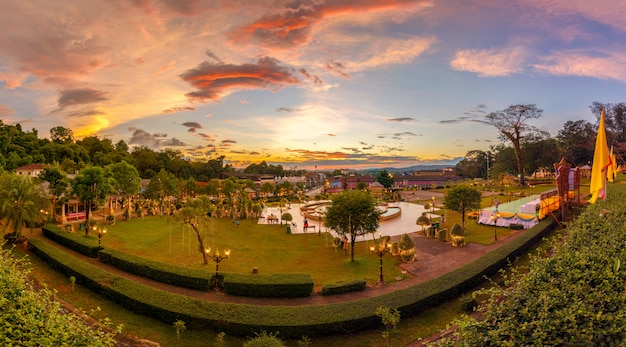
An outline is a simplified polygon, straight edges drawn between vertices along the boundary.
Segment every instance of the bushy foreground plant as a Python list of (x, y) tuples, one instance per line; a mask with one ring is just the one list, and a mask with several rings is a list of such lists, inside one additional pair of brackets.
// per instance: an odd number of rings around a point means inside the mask
[(487, 298), (479, 307), (480, 316), (476, 318), (465, 317), (454, 323), (459, 327), (454, 338), (440, 341), (436, 345), (473, 346), (577, 345), (584, 346), (623, 346), (626, 342), (626, 272), (621, 263), (626, 257), (626, 236), (624, 232), (626, 205), (622, 203), (626, 197), (626, 185), (609, 185), (608, 199), (589, 206), (576, 220), (567, 225), (568, 235), (563, 239), (553, 241), (553, 245), (546, 253), (534, 255), (528, 269), (513, 269), (512, 275), (505, 277), (504, 284), (477, 291), (478, 296)]
[(54, 299), (54, 292), (44, 288), (36, 291), (32, 288), (30, 280), (27, 279), (28, 270), (26, 261), (14, 259), (8, 250), (0, 250), (0, 323), (0, 345), (7, 346), (115, 346), (114, 336), (119, 331), (120, 327), (115, 331), (108, 330), (110, 321), (98, 322), (92, 326), (87, 325), (83, 319), (63, 309), (60, 303)]

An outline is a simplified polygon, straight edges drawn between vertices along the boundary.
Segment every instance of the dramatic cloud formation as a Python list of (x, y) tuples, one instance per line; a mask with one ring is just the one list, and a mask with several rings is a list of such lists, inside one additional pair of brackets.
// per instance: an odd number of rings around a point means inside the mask
[(286, 85), (297, 84), (301, 82), (288, 68), (279, 65), (278, 61), (270, 57), (265, 57), (258, 60), (256, 64), (244, 64), (240, 65), (228, 64), (215, 64), (204, 62), (197, 67), (182, 74), (181, 78), (196, 88), (196, 91), (188, 93), (185, 95), (193, 101), (201, 102), (216, 101), (229, 92), (235, 89), (266, 89), (271, 88), (278, 89)]
[(191, 0), (65, 1), (31, 0), (26, 1), (0, 1), (0, 120), (6, 124), (27, 124), (44, 137), (54, 125), (72, 128), (77, 138), (97, 135), (157, 150), (173, 146), (191, 158), (202, 160), (223, 155), (227, 163), (242, 165), (261, 161), (286, 166), (335, 168), (413, 165), (423, 162), (446, 162), (463, 157), (469, 149), (485, 150), (498, 139), (497, 130), (485, 121), (485, 115), (518, 103), (534, 103), (546, 111), (533, 125), (555, 134), (566, 120), (597, 120), (588, 108), (591, 102), (621, 102), (626, 78), (626, 3), (618, 0), (594, 1), (542, 0), (512, 1), (476, 0), (456, 1), (408, 0), (339, 0), (213, 1)]

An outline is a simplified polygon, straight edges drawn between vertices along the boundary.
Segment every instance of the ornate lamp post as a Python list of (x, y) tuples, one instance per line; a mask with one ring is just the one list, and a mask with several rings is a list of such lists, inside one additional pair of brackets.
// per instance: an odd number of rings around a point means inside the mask
[(211, 249), (209, 248), (205, 248), (205, 254), (206, 254), (214, 261), (216, 265), (215, 276), (215, 290), (219, 290), (219, 281), (218, 277), (219, 269), (219, 263), (223, 260), (229, 258), (230, 253), (230, 249), (224, 249), (224, 255), (220, 255), (219, 251), (217, 248), (215, 254), (210, 254)]
[(494, 223), (494, 241), (497, 241), (497, 221), (500, 217), (500, 215), (497, 211), (497, 210), (493, 212), (495, 213), (490, 217), (493, 221)]
[(104, 235), (106, 235), (107, 229), (105, 228), (103, 228), (98, 225), (94, 225), (93, 224), (92, 229), (98, 236), (98, 250), (102, 249), (101, 246), (101, 240)]
[(433, 195), (431, 198), (431, 219), (433, 214), (434, 215), (435, 198)]
[(382, 236), (379, 232), (379, 244), (377, 248), (374, 244), (370, 246), (370, 252), (373, 254), (379, 255), (378, 256), (380, 260), (380, 271), (378, 284), (383, 285), (384, 283), (383, 272), (383, 258), (384, 254), (390, 250), (391, 250), (392, 244), (390, 243), (385, 243), (382, 238)]

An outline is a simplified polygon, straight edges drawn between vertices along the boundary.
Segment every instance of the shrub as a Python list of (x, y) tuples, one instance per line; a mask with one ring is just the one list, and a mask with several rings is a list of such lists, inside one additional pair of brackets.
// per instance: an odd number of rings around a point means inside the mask
[(466, 295), (461, 298), (461, 307), (463, 311), (467, 313), (471, 313), (475, 311), (474, 310), (478, 305), (478, 301), (471, 295)]
[(361, 291), (366, 289), (366, 280), (354, 280), (354, 281), (339, 283), (327, 284), (322, 286), (321, 295), (331, 295), (344, 293), (357, 291)]
[(415, 243), (413, 239), (407, 234), (405, 232), (400, 238), (398, 242), (398, 246), (400, 250), (405, 250), (414, 249), (415, 247)]
[(312, 277), (308, 274), (272, 274), (268, 275), (252, 274), (226, 274), (223, 281), (224, 291), (228, 294), (241, 296), (258, 297), (306, 297), (311, 295), (314, 287), (314, 283)]
[(515, 230), (521, 230), (523, 229), (523, 225), (521, 224), (515, 223), (511, 223), (509, 226), (510, 229)]
[(457, 223), (456, 222), (452, 228), (451, 227), (450, 233), (451, 235), (460, 236), (464, 236), (465, 234), (464, 229)]
[(413, 249), (403, 250), (400, 253), (400, 257), (402, 260), (402, 261), (406, 263), (414, 261), (416, 256), (416, 252), (415, 248), (411, 248)]
[(277, 337), (278, 333), (268, 333), (263, 330), (260, 334), (256, 334), (256, 337), (251, 339), (243, 344), (243, 347), (282, 347), (287, 346)]

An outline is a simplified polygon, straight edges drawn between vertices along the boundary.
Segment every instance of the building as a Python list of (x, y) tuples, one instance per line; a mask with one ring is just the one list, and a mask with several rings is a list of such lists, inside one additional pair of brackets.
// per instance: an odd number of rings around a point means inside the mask
[(46, 165), (42, 164), (28, 164), (18, 168), (15, 170), (16, 174), (24, 176), (34, 177), (38, 177), (41, 172), (45, 169)]

